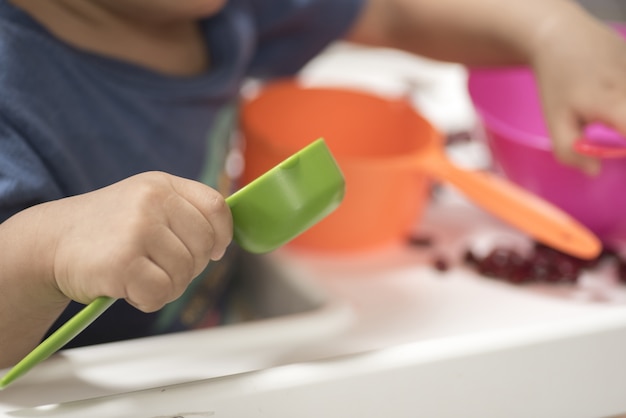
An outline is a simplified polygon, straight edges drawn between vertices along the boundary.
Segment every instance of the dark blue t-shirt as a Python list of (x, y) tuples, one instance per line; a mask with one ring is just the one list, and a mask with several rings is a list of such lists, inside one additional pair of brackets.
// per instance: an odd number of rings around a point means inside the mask
[[(31, 205), (91, 191), (144, 171), (157, 170), (188, 178), (200, 180), (226, 194), (231, 192), (231, 183), (225, 174), (224, 163), (229, 150), (236, 101), (242, 81), (249, 77), (266, 78), (293, 74), (331, 41), (342, 36), (354, 20), (363, 0), (230, 0), (219, 14), (200, 22), (211, 56), (211, 69), (205, 74), (192, 77), (175, 77), (162, 75), (136, 65), (84, 51), (62, 42), (23, 12), (5, 0), (0, 0), (0, 222)], [(207, 319), (199, 317), (183, 325), (180, 319), (184, 307), (166, 315), (162, 312), (149, 315), (140, 313), (123, 303), (116, 303), (91, 329), (79, 344), (129, 338), (153, 333), (156, 318), (161, 324), (159, 332), (197, 326)], [(64, 315), (72, 314), (78, 307), (73, 305)], [(194, 299), (188, 292), (187, 301)]]

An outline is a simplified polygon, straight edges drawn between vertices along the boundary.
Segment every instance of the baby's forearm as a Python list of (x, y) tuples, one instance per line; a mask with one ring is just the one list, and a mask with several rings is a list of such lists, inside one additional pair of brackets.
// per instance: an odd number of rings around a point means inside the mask
[(439, 60), (457, 62), (469, 65), (524, 64), (531, 62), (546, 31), (558, 20), (587, 19), (588, 15), (571, 0), (369, 0), (369, 4), (349, 36), (349, 40), (369, 44), (397, 48)]
[(46, 205), (38, 205), (16, 215), (0, 225), (0, 368), (11, 366), (36, 345), (56, 318), (67, 305), (69, 299), (55, 288), (51, 265), (54, 241), (51, 237), (50, 226), (46, 224)]

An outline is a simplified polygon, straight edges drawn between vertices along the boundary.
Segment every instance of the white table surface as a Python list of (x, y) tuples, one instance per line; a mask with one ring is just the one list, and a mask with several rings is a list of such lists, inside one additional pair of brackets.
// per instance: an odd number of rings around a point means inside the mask
[[(196, 416), (197, 411), (220, 411), (219, 416), (263, 416), (255, 409), (261, 404), (269, 417), (308, 416), (410, 417), (417, 411), (425, 416), (580, 417), (598, 418), (626, 411), (626, 308), (623, 288), (613, 282), (610, 271), (600, 270), (587, 276), (585, 287), (519, 287), (480, 277), (460, 264), (443, 274), (430, 267), (430, 250), (396, 246), (357, 257), (329, 257), (284, 250), (272, 256), (300, 274), (328, 295), (329, 309), (295, 319), (302, 333), (328, 326), (337, 328), (330, 336), (313, 342), (300, 335), (280, 336), (287, 343), (276, 347), (271, 321), (266, 322), (69, 350), (50, 359), (0, 394), (0, 411), (11, 416)], [(447, 249), (451, 257), (478, 236), (524, 238), (481, 211), (461, 202), (431, 209), (419, 230), (436, 236), (437, 252)], [(42, 409), (28, 409), (37, 405), (62, 403), (90, 398), (98, 399)], [(394, 397), (393, 405), (379, 402), (377, 394)]]

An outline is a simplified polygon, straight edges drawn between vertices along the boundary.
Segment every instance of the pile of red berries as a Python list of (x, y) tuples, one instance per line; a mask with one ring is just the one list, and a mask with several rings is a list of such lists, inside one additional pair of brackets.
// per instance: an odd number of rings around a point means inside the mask
[(604, 252), (598, 258), (591, 260), (580, 259), (539, 243), (535, 243), (533, 250), (526, 255), (521, 254), (515, 250), (502, 247), (497, 247), (485, 256), (481, 258), (475, 256), (471, 250), (467, 251), (464, 260), (468, 265), (484, 276), (504, 280), (508, 282), (518, 284), (531, 282), (554, 283), (575, 283), (585, 269), (593, 269), (603, 257), (607, 256), (608, 252)]
[[(497, 246), (484, 256), (478, 256), (470, 249), (466, 250), (463, 260), (464, 264), (484, 276), (515, 284), (534, 283), (576, 283), (584, 271), (594, 269), (602, 259), (615, 264), (615, 268), (619, 281), (626, 284), (626, 258), (609, 249), (604, 249), (597, 258), (590, 260), (581, 259), (536, 242), (530, 252), (523, 253), (515, 249), (502, 246)], [(432, 245), (432, 239), (425, 237), (412, 237), (409, 241), (410, 245), (424, 247)], [(433, 267), (442, 272), (450, 267), (444, 257), (436, 256), (433, 260)]]

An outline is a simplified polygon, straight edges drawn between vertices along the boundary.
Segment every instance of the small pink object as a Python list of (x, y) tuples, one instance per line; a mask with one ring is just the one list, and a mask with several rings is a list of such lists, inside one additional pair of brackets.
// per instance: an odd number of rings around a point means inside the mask
[(613, 158), (622, 158), (626, 157), (626, 139), (615, 131), (601, 124), (592, 124), (586, 128), (584, 137), (574, 144), (574, 148), (578, 153), (598, 158), (610, 159)]

